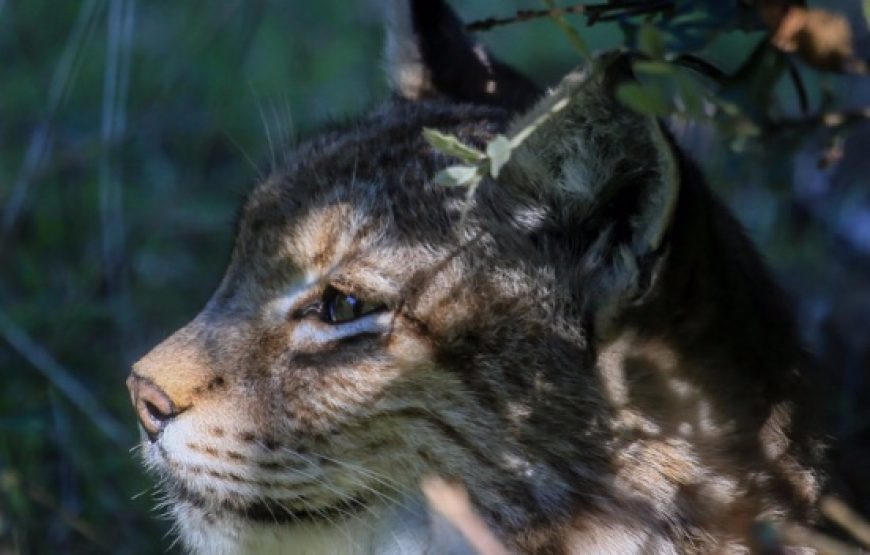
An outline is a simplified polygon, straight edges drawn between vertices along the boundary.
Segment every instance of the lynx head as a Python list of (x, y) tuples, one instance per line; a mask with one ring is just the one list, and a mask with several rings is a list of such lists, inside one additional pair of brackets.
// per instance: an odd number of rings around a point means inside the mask
[[(395, 97), (366, 118), (324, 133), (297, 148), (286, 165), (255, 188), (245, 203), (229, 268), (221, 284), (201, 313), (136, 364), (128, 382), (144, 433), (144, 459), (159, 476), (182, 539), (189, 548), (205, 553), (291, 550), (295, 553), (409, 552), (436, 541), (418, 490), (421, 478), (434, 474), (463, 484), (476, 510), (504, 542), (516, 548), (547, 543), (536, 536), (575, 518), (586, 507), (618, 506), (614, 492), (614, 400), (597, 367), (602, 341), (656, 287), (668, 252), (668, 239), (680, 182), (674, 154), (656, 122), (619, 107), (612, 95), (613, 83), (624, 75), (619, 59), (609, 58), (569, 78), (545, 97), (525, 78), (491, 57), (464, 33), (456, 16), (441, 2), (422, 0), (391, 5), (387, 56)], [(552, 115), (517, 148), (497, 178), (485, 177), (474, 195), (432, 182), (435, 174), (458, 161), (433, 149), (421, 135), (428, 126), (482, 149), (498, 133), (511, 137), (550, 111)]]

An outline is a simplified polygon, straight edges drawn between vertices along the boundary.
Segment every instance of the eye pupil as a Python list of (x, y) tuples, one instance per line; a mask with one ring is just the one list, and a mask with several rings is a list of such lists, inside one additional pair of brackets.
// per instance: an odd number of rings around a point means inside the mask
[(337, 294), (332, 302), (328, 304), (330, 320), (334, 322), (340, 322), (352, 319), (357, 316), (359, 303), (355, 297), (348, 295)]
[(377, 305), (366, 302), (351, 294), (345, 294), (331, 287), (324, 292), (321, 315), (324, 320), (330, 323), (341, 323), (351, 321), (376, 311), (387, 308), (383, 305)]

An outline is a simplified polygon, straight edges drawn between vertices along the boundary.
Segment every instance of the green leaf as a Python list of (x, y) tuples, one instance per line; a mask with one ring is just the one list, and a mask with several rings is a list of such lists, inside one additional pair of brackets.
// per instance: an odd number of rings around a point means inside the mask
[(643, 87), (638, 83), (630, 82), (621, 84), (617, 90), (617, 96), (620, 101), (630, 108), (642, 114), (657, 116), (664, 116), (670, 114), (673, 109), (670, 101), (661, 90), (650, 87)]
[(520, 145), (533, 133), (546, 122), (570, 104), (571, 96), (565, 96), (552, 104), (549, 109), (516, 133), (510, 140), (511, 148), (514, 149)]
[(742, 114), (740, 107), (735, 103), (720, 99), (721, 98), (716, 98), (715, 101), (717, 106), (721, 109), (724, 114), (728, 116), (733, 118), (741, 116)]
[(479, 166), (454, 165), (456, 166), (450, 166), (440, 171), (434, 178), (434, 183), (440, 185), (448, 187), (456, 187), (476, 184), (481, 178)]
[(700, 118), (704, 116), (703, 107), (703, 97), (697, 84), (692, 78), (682, 73), (678, 73), (675, 77), (677, 90), (685, 108), (686, 113), (694, 118)]
[(863, 7), (864, 15), (866, 22), (867, 25), (870, 26), (870, 0), (864, 0), (863, 3)]
[(645, 23), (640, 27), (638, 35), (638, 46), (640, 50), (654, 60), (663, 59), (666, 51), (665, 41), (663, 33), (653, 25), (649, 23)]
[(551, 18), (554, 22), (563, 32), (576, 50), (585, 58), (589, 59), (591, 56), (591, 52), (588, 46), (577, 30), (569, 23), (565, 17), (556, 11), (558, 9), (554, 0), (541, 0), (551, 12)]
[(466, 163), (473, 163), (478, 162), (484, 159), (484, 154), (475, 148), (461, 142), (456, 136), (442, 133), (436, 129), (430, 128), (423, 128), (423, 134), (424, 138), (432, 147), (441, 152), (455, 157)]
[(669, 20), (669, 24), (672, 28), (681, 26), (698, 25), (707, 22), (711, 19), (711, 14), (704, 10), (696, 9), (677, 15)]
[(767, 117), (776, 102), (775, 90), (778, 82), (788, 67), (787, 57), (783, 53), (771, 46), (767, 39), (761, 39), (750, 55), (725, 83), (718, 93), (719, 98), (737, 104), (741, 111), (753, 119), (760, 121)]
[(644, 61), (640, 60), (635, 62), (631, 65), (635, 72), (648, 75), (672, 75), (674, 72), (674, 66), (664, 61)]
[(503, 166), (510, 159), (512, 148), (510, 140), (503, 135), (498, 135), (496, 138), (489, 142), (487, 146), (486, 153), (490, 163), (489, 165), (490, 173), (493, 178), (497, 177)]

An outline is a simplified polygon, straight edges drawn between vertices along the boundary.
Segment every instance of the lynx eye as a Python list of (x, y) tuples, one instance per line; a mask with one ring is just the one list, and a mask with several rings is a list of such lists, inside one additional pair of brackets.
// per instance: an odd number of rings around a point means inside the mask
[(365, 301), (352, 294), (345, 294), (330, 286), (325, 292), (323, 298), (321, 316), (326, 322), (335, 324), (349, 322), (377, 311), (383, 310), (387, 307), (382, 304), (378, 304)]

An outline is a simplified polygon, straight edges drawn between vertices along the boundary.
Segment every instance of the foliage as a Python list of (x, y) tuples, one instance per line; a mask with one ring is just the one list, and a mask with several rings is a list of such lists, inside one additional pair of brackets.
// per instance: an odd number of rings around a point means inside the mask
[[(680, 2), (651, 2), (617, 1), (604, 5), (578, 4), (560, 9), (550, 0), (543, 0), (548, 9), (539, 11), (521, 10), (515, 18), (494, 18), (470, 24), (469, 28), (487, 30), (496, 26), (525, 21), (541, 16), (550, 16), (582, 58), (589, 59), (589, 48), (575, 28), (566, 21), (565, 13), (586, 13), (588, 26), (605, 19), (618, 21), (623, 35), (622, 50), (634, 54), (633, 70), (637, 79), (621, 83), (615, 93), (626, 106), (640, 113), (661, 118), (672, 117), (715, 128), (718, 137), (728, 138), (734, 150), (741, 151), (748, 140), (768, 138), (787, 131), (794, 123), (781, 117), (788, 109), (777, 94), (777, 87), (788, 71), (803, 113), (809, 110), (804, 80), (788, 53), (795, 52), (814, 68), (866, 75), (866, 64), (856, 56), (848, 28), (831, 40), (828, 29), (840, 30), (846, 23), (843, 16), (819, 9), (807, 9), (798, 3), (764, 0), (754, 2), (711, 2), (707, 0), (687, 0)], [(766, 27), (770, 27), (771, 33), (749, 38), (755, 45), (730, 75), (695, 54), (709, 47), (716, 38), (726, 33)], [(830, 132), (870, 118), (870, 109), (860, 109), (849, 114), (821, 114), (816, 120), (802, 121), (803, 132), (814, 123)], [(447, 184), (476, 186), (477, 180), (474, 172), (456, 167), (443, 172), (441, 180)], [(468, 148), (453, 137), (435, 137), (430, 129), (427, 137), (434, 146), (451, 155)], [(471, 160), (482, 170), (491, 165), (490, 158)], [(793, 155), (800, 143), (795, 142), (787, 155)], [(495, 151), (509, 155), (510, 151), (495, 147)], [(801, 23), (790, 23), (790, 19), (800, 18)], [(530, 133), (537, 123), (521, 133)]]
[(563, 99), (553, 104), (549, 110), (537, 118), (510, 138), (500, 134), (488, 142), (485, 152), (480, 152), (473, 147), (462, 143), (459, 139), (451, 135), (446, 135), (434, 129), (427, 128), (423, 130), (424, 138), (435, 148), (460, 160), (463, 164), (449, 166), (435, 176), (434, 181), (448, 187), (467, 187), (466, 200), (474, 195), (481, 180), (488, 174), (494, 178), (498, 176), (504, 164), (508, 162), (513, 151), (544, 123), (568, 105), (568, 99)]

